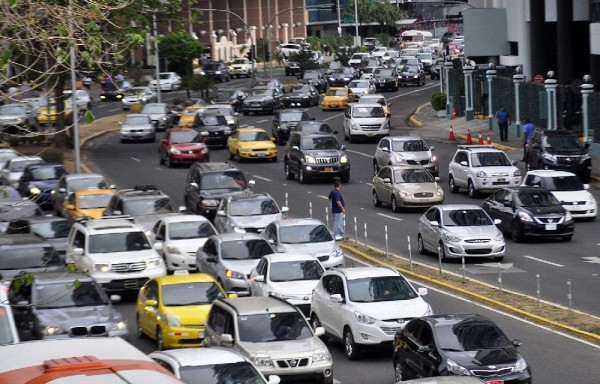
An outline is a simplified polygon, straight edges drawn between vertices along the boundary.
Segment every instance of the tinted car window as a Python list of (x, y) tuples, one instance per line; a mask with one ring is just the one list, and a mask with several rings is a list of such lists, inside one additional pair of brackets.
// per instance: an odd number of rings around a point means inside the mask
[(502, 152), (482, 152), (482, 153), (471, 154), (472, 166), (477, 167), (500, 166), (510, 166), (512, 165), (510, 161), (506, 155)]
[(546, 191), (538, 190), (540, 191), (519, 191), (517, 194), (517, 200), (520, 206), (527, 207), (549, 207), (559, 205), (558, 200), (550, 193)]
[(37, 284), (34, 295), (35, 300), (35, 304), (39, 308), (55, 308), (81, 306), (88, 306), (107, 305), (109, 302), (103, 292), (96, 283), (88, 282), (81, 282), (78, 284), (72, 281), (66, 282), (42, 284)]
[(177, 240), (208, 237), (214, 235), (216, 233), (212, 226), (207, 222), (186, 222), (170, 223), (168, 228), (169, 232), (169, 238), (172, 240)]
[(31, 169), (32, 178), (35, 180), (46, 180), (57, 179), (63, 176), (67, 172), (61, 167), (44, 167), (38, 168)]
[(89, 249), (89, 253), (100, 253), (123, 252), (131, 252), (143, 250), (148, 250), (152, 248), (143, 232), (129, 232), (127, 233), (123, 233), (101, 234), (90, 236)]
[(442, 325), (436, 327), (436, 336), (441, 350), (460, 351), (473, 351), (487, 349), (511, 348), (512, 344), (497, 326), (491, 323), (478, 323), (467, 319), (461, 322), (450, 325)]
[(283, 313), (274, 313), (250, 315), (242, 315), (238, 317), (238, 324), (240, 335), (240, 340), (246, 342), (264, 342), (290, 340), (299, 340), (312, 337), (312, 333), (303, 315), (298, 312), (287, 312)]
[(254, 367), (249, 362), (237, 362), (233, 363), (198, 365), (185, 365), (181, 366), (179, 371), (182, 381), (186, 383), (219, 384), (224, 383), (263, 384), (264, 381)]
[(13, 270), (33, 268), (51, 267), (63, 265), (59, 256), (52, 247), (33, 247), (13, 248), (4, 248), (0, 254), (0, 270)]
[(30, 232), (36, 234), (37, 234), (46, 239), (67, 238), (70, 230), (70, 226), (66, 220), (59, 221), (55, 221), (32, 223), (30, 225)]
[(201, 185), (200, 186), (202, 190), (225, 189), (238, 190), (245, 189), (247, 186), (246, 180), (244, 176), (241, 172), (236, 171), (234, 172), (212, 173), (207, 174), (202, 177)]
[(339, 145), (335, 137), (329, 136), (316, 136), (314, 137), (306, 137), (302, 139), (302, 149), (306, 150), (310, 150), (321, 149), (319, 150), (328, 149), (339, 149)]
[(266, 215), (279, 213), (279, 209), (275, 203), (272, 199), (264, 198), (259, 198), (255, 199), (246, 199), (235, 201), (231, 201), (229, 208), (229, 214), (232, 216), (243, 216)]
[(268, 242), (262, 239), (253, 239), (251, 240), (239, 240), (229, 241), (221, 243), (221, 257), (225, 260), (237, 260), (258, 259), (267, 254), (274, 253)]
[(124, 201), (124, 213), (132, 216), (153, 214), (172, 213), (176, 212), (176, 209), (169, 198), (161, 197), (153, 199), (134, 200)]
[(282, 243), (287, 244), (314, 243), (315, 242), (327, 242), (333, 240), (329, 231), (324, 225), (294, 225), (296, 226), (280, 227), (280, 239)]
[(349, 280), (348, 285), (349, 299), (354, 302), (372, 302), (385, 301), (408, 300), (418, 297), (416, 293), (411, 287), (406, 280), (398, 276), (385, 276), (383, 277), (377, 277), (361, 279)]
[(491, 225), (493, 224), (485, 212), (481, 209), (464, 209), (462, 210), (443, 211), (443, 224), (446, 226), (470, 226)]
[(210, 282), (188, 282), (190, 283), (170, 284), (164, 285), (161, 287), (162, 293), (162, 304), (165, 306), (175, 306), (198, 305), (210, 304), (218, 298), (224, 297), (217, 284)]
[(428, 151), (429, 147), (424, 141), (420, 140), (409, 140), (405, 141), (392, 141), (392, 150), (396, 152), (400, 152), (407, 151), (411, 152), (416, 151)]
[(434, 182), (434, 178), (428, 170), (422, 169), (408, 169), (404, 170), (394, 170), (394, 183), (430, 183)]

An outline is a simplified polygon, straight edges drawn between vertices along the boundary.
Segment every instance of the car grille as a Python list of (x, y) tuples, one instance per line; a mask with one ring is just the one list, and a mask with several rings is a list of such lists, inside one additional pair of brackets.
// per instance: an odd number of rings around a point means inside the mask
[(486, 255), (491, 253), (492, 251), (492, 249), (488, 248), (482, 248), (480, 249), (465, 249), (465, 253), (468, 255)]
[(557, 162), (559, 164), (564, 164), (569, 165), (578, 164), (580, 161), (580, 156), (556, 156)]
[(401, 327), (380, 327), (381, 330), (387, 335), (391, 336), (395, 335), (397, 331), (401, 329)]
[(221, 130), (219, 131), (209, 131), (209, 136), (223, 136), (224, 134), (225, 133)]
[(323, 256), (319, 256), (317, 257), (319, 261), (324, 262), (322, 261), (327, 261), (329, 259), (329, 255), (325, 255)]
[(254, 148), (256, 149), (252, 149), (252, 151), (257, 152), (262, 152), (267, 151), (270, 149), (268, 148)]
[(563, 202), (560, 204), (565, 205), (585, 205), (586, 203), (586, 201), (575, 201), (573, 202)]
[(490, 369), (481, 369), (471, 370), (471, 372), (474, 376), (486, 378), (489, 377), (499, 376), (503, 376), (508, 375), (512, 373), (514, 369), (514, 367), (502, 367), (504, 368)]
[(339, 158), (337, 157), (332, 157), (328, 158), (316, 158), (316, 163), (319, 164), (334, 164), (339, 162)]
[(360, 125), (361, 130), (366, 131), (376, 131), (380, 129), (381, 128), (381, 124), (377, 124), (379, 125)]
[(70, 328), (70, 334), (75, 337), (92, 336), (101, 336), (106, 335), (107, 331), (105, 325), (94, 325), (89, 327), (83, 326), (78, 326)]
[(535, 217), (535, 220), (542, 224), (558, 224), (562, 222), (563, 221), (563, 217), (557, 216), (553, 216), (555, 217)]
[(413, 319), (412, 317), (408, 318), (402, 318), (388, 319), (382, 320), (380, 321), (386, 322), (390, 322), (394, 323), (403, 324)]
[(492, 172), (491, 177), (508, 177), (510, 176), (509, 173), (493, 173)]
[(423, 192), (419, 193), (415, 193), (414, 196), (416, 198), (429, 198), (434, 196), (434, 194), (430, 192)]
[(280, 360), (276, 360), (276, 362), (279, 368), (294, 368), (308, 366), (309, 360), (308, 358), (302, 358), (298, 359), (292, 359)]
[(139, 262), (135, 263), (126, 263), (114, 264), (110, 267), (112, 272), (123, 273), (128, 273), (142, 271), (146, 269), (146, 263), (144, 262)]
[(490, 239), (468, 239), (470, 240), (465, 240), (466, 243), (486, 243), (490, 242)]
[(425, 160), (406, 160), (408, 165), (425, 165), (429, 163), (429, 160), (427, 159)]

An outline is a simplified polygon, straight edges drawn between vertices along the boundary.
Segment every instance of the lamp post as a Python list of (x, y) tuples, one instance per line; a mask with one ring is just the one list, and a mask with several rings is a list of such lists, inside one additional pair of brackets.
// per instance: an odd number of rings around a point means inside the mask
[(515, 96), (515, 116), (516, 134), (519, 138), (521, 134), (521, 127), (520, 104), (520, 94), (519, 92), (520, 84), (524, 82), (525, 77), (522, 73), (522, 67), (520, 64), (516, 69), (516, 73), (513, 77)]
[[(355, 46), (358, 47), (360, 46), (359, 27), (358, 26), (358, 0), (354, 0), (355, 26)], [(339, 5), (338, 8), (339, 10)]]
[(153, 14), (153, 29), (154, 39), (155, 61), (155, 74), (156, 78), (157, 96), (157, 102), (161, 104), (161, 95), (160, 72), (160, 65), (159, 54), (158, 41), (157, 24), (156, 11)]
[(556, 95), (558, 84), (557, 79), (554, 79), (555, 75), (555, 71), (549, 71), (547, 74), (547, 79), (543, 82), (546, 90), (547, 112), (547, 130), (557, 130), (557, 105)]
[(451, 62), (445, 62), (443, 68), (445, 81), (446, 97), (446, 116), (451, 119), (452, 117), (452, 102), (450, 94), (449, 70), (454, 66)]
[(465, 65), (463, 68), (465, 79), (465, 100), (466, 104), (465, 109), (465, 115), (466, 121), (473, 120), (473, 76), (474, 66), (470, 65)]
[(336, 0), (337, 2), (337, 9), (338, 27), (338, 34), (341, 38), (342, 34), (341, 19), (341, 17), (340, 0)]
[(494, 129), (493, 128), (493, 109), (492, 86), (493, 80), (496, 76), (497, 72), (493, 63), (489, 63), (488, 68), (489, 68), (486, 72), (486, 76), (488, 84), (488, 125), (490, 130)]
[(590, 75), (585, 75), (583, 78), (583, 83), (581, 86), (582, 104), (583, 124), (583, 128), (584, 142), (592, 143), (594, 138), (594, 130), (589, 129), (589, 119), (588, 100), (589, 94), (594, 93), (594, 86), (592, 83), (592, 79)]
[[(71, 102), (73, 119), (73, 141), (75, 160), (75, 172), (80, 174), (81, 170), (79, 128), (79, 114), (77, 102), (77, 96), (75, 66), (75, 53), (74, 49), (75, 41), (71, 41), (69, 49), (70, 63), (70, 74), (71, 78), (72, 100)], [(69, 24), (71, 31), (72, 29), (72, 24), (73, 12), (71, 0), (69, 0), (68, 6)]]

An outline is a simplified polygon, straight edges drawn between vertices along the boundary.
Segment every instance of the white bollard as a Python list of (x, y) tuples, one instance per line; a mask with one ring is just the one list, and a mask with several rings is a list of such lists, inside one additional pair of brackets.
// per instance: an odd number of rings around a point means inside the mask
[(329, 218), (328, 213), (329, 211), (327, 205), (325, 208), (325, 216), (326, 222), (326, 226), (329, 230)]
[(367, 233), (367, 223), (364, 223), (364, 229), (365, 245), (365, 252), (368, 248)]
[(498, 276), (499, 290), (501, 294), (503, 292), (502, 281), (502, 271), (501, 264), (499, 261), (498, 266)]
[(285, 206), (288, 207), (289, 210), (288, 196), (288, 192), (285, 192)]
[(354, 224), (355, 240), (355, 246), (357, 246), (358, 242), (357, 237), (358, 239), (357, 228), (357, 219), (358, 218), (354, 217)]
[(384, 226), (385, 236), (386, 254), (386, 260), (389, 256), (389, 252), (388, 237), (388, 229), (387, 225)]
[(570, 279), (568, 281), (567, 279), (568, 295), (567, 294), (568, 301), (568, 305), (569, 313), (571, 313), (572, 307), (572, 283)]
[(312, 210), (312, 202), (309, 202), (309, 216), (312, 220), (313, 215), (311, 214), (313, 213)]
[(409, 236), (407, 236), (408, 246), (409, 260), (409, 264), (411, 271), (413, 268), (412, 258), (411, 241), (411, 237)]
[(536, 279), (537, 287), (536, 291), (537, 299), (537, 305), (540, 306), (541, 296), (540, 279), (540, 274), (536, 274)]
[(439, 270), (439, 274), (442, 275), (442, 258), (441, 256), (442, 250), (440, 245), (438, 245), (438, 258)]

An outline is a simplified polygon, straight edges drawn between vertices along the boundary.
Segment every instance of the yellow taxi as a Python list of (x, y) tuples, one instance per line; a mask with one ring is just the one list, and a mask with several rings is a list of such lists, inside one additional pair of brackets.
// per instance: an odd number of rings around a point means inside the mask
[[(56, 100), (52, 98), (48, 102), (47, 104), (41, 104), (39, 110), (37, 114), (36, 119), (39, 124), (52, 124), (57, 122), (58, 118)], [(65, 103), (64, 114), (65, 112), (65, 120), (69, 125), (72, 118), (72, 108), (70, 107), (70, 103)]]
[(227, 145), (230, 159), (236, 159), (241, 162), (244, 159), (268, 159), (273, 161), (277, 161), (277, 151), (275, 143), (275, 139), (270, 137), (263, 128), (247, 127), (249, 128), (239, 128), (228, 138)]
[(80, 217), (89, 217), (93, 219), (101, 219), (103, 212), (108, 205), (112, 197), (115, 193), (115, 190), (111, 189), (95, 189), (93, 190), (82, 190), (69, 194), (63, 203), (61, 211), (62, 216), (72, 223)]
[(182, 112), (178, 124), (179, 128), (192, 128), (196, 116), (203, 108), (204, 110), (205, 106), (199, 105), (193, 105), (186, 107)]
[(351, 94), (348, 88), (344, 87), (330, 87), (323, 97), (323, 101), (321, 103), (322, 109), (323, 111), (330, 110), (345, 110), (346, 106), (350, 102)]
[(143, 337), (147, 336), (156, 341), (156, 345), (159, 350), (170, 348), (193, 347), (199, 347), (204, 336), (204, 330), (212, 302), (218, 298), (237, 298), (236, 294), (227, 294), (222, 287), (211, 275), (200, 273), (189, 274), (187, 270), (177, 271), (172, 275), (152, 278), (140, 289), (136, 304), (136, 323), (138, 336)]

